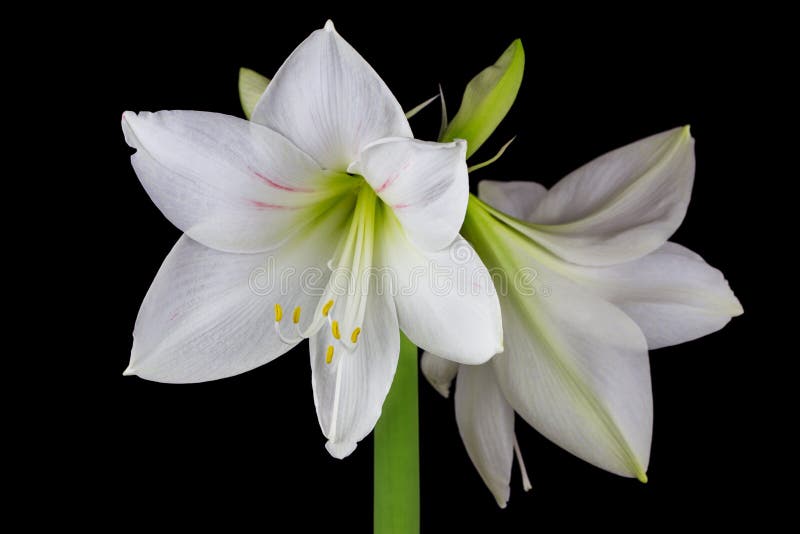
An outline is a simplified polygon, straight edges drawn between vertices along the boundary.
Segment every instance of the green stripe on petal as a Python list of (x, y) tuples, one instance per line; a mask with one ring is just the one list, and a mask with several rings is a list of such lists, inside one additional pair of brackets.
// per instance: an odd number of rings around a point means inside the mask
[(691, 194), (695, 171), (694, 142), (687, 126), (670, 130), (635, 142), (605, 154), (569, 174), (549, 190), (530, 213), (520, 220), (491, 208), (487, 208), (496, 217), (563, 259), (576, 264), (594, 266), (612, 265), (634, 260), (654, 251), (664, 244), (680, 225), (686, 213)]
[(500, 223), (472, 196), (462, 234), (472, 243), (490, 270), (502, 269), (508, 277), (508, 297), (501, 297), (505, 350), (491, 360), (501, 387), (513, 409), (543, 435), (569, 452), (599, 467), (620, 475), (646, 480), (652, 429), (652, 398), (646, 340), (637, 325), (617, 307), (561, 275), (556, 269), (560, 260), (509, 226)]

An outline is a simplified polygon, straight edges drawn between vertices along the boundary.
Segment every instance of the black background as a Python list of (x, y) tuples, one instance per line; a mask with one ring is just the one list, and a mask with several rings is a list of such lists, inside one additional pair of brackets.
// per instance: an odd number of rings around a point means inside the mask
[[(349, 459), (337, 461), (327, 455), (313, 406), (306, 344), (257, 370), (223, 381), (189, 386), (163, 385), (121, 375), (127, 363), (137, 309), (161, 262), (180, 234), (150, 202), (131, 168), (118, 121), (123, 110), (198, 109), (241, 116), (237, 90), (237, 68), (245, 65), (270, 77), (294, 47), (331, 17), (340, 33), (371, 63), (407, 109), (435, 94), (441, 82), (452, 117), (468, 79), (495, 60), (515, 37), (522, 38), (527, 58), (524, 82), (513, 110), (474, 161), (485, 159), (514, 134), (518, 139), (499, 162), (471, 177), (477, 179), (532, 179), (549, 186), (571, 170), (608, 150), (678, 125), (691, 124), (696, 143), (697, 173), (689, 214), (673, 240), (689, 247), (725, 273), (746, 311), (722, 331), (695, 342), (651, 353), (655, 424), (648, 485), (614, 476), (580, 461), (545, 440), (518, 418), (517, 432), (534, 489), (524, 494), (515, 466), (509, 508), (500, 511), (466, 456), (455, 425), (452, 400), (444, 400), (420, 379), (422, 531), (507, 532), (553, 522), (566, 527), (588, 521), (597, 526), (637, 529), (667, 522), (722, 524), (749, 515), (763, 489), (752, 477), (777, 468), (745, 446), (749, 433), (764, 423), (750, 396), (767, 371), (752, 360), (768, 350), (757, 334), (766, 282), (751, 265), (758, 247), (748, 243), (754, 208), (764, 209), (755, 189), (766, 172), (763, 161), (753, 161), (753, 140), (774, 102), (761, 94), (774, 69), (761, 35), (771, 29), (746, 13), (718, 13), (706, 20), (676, 4), (670, 11), (603, 13), (486, 12), (508, 6), (484, 6), (482, 11), (397, 5), (371, 11), (305, 7), (292, 14), (234, 5), (169, 13), (161, 6), (136, 5), (125, 14), (75, 26), (69, 37), (74, 48), (59, 84), (77, 92), (75, 118), (88, 110), (87, 135), (71, 158), (88, 170), (73, 190), (83, 201), (70, 217), (81, 226), (67, 262), (76, 268), (64, 320), (76, 325), (67, 343), (80, 345), (78, 362), (59, 379), (66, 392), (50, 402), (52, 417), (37, 444), (51, 469), (32, 483), (39, 493), (65, 505), (65, 516), (82, 521), (153, 525), (253, 520), (268, 532), (314, 528), (337, 532), (371, 531), (372, 443), (368, 436)], [(435, 104), (410, 121), (418, 138), (433, 138), (439, 126)]]

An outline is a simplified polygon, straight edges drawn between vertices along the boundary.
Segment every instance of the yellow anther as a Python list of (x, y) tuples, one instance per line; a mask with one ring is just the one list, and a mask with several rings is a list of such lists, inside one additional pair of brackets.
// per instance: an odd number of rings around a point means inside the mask
[(359, 335), (361, 333), (361, 329), (360, 327), (356, 327), (353, 331), (351, 335), (351, 341), (352, 343), (356, 343)]
[(324, 306), (322, 310), (323, 317), (324, 316), (328, 316), (328, 314), (334, 302), (333, 300), (329, 300)]
[(280, 305), (276, 303), (275, 306), (275, 322), (280, 322), (282, 319), (283, 313), (282, 309)]
[(293, 315), (293, 322), (294, 324), (298, 324), (300, 320), (301, 311), (301, 307), (297, 306), (294, 310)]
[(334, 320), (333, 322), (332, 320), (331, 328), (333, 336), (338, 340), (340, 337), (339, 325), (338, 321)]
[(326, 363), (329, 364), (332, 362), (334, 352), (334, 348), (332, 344), (327, 347), (326, 354)]

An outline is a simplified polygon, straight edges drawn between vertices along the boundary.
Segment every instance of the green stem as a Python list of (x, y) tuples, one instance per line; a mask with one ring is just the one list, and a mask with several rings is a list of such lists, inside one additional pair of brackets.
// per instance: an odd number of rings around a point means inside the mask
[(419, 443), (418, 420), (418, 359), (417, 348), (402, 333), (398, 366), (389, 394), (383, 406), (382, 414), (374, 430), (374, 534), (419, 534), (420, 519), (419, 514)]

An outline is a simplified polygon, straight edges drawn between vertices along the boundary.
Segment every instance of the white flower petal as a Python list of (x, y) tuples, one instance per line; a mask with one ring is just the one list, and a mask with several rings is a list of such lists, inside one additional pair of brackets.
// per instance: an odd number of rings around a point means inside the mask
[(526, 221), (537, 205), (547, 193), (547, 189), (539, 183), (526, 181), (515, 181), (503, 182), (487, 180), (482, 180), (478, 185), (478, 197), (491, 206), (515, 218)]
[(644, 479), (649, 457), (652, 427), (652, 402), (647, 344), (639, 328), (626, 314), (608, 302), (538, 264), (534, 258), (527, 258), (523, 264), (537, 266), (533, 282), (502, 299), (506, 350), (492, 360), (500, 384), (509, 403), (524, 419), (546, 437), (571, 453), (599, 467), (623, 476), (635, 476)]
[(359, 159), (349, 166), (348, 172), (362, 175), (382, 200), (389, 205), (402, 224), (412, 241), (426, 250), (439, 250), (453, 242), (463, 222), (469, 195), (469, 186), (465, 155), (466, 144), (462, 141), (450, 143), (432, 143), (411, 139), (387, 138), (376, 141), (365, 147), (359, 155)]
[(502, 349), (502, 323), (498, 298), (490, 274), (470, 245), (460, 236), (446, 249), (434, 253), (422, 251), (405, 238), (403, 230), (390, 213), (386, 213), (385, 229), (382, 240), (383, 265), (390, 266), (393, 285), (391, 291), (394, 296), (401, 329), (414, 344), (437, 355), (459, 363), (478, 364), (486, 361)]
[[(310, 345), (313, 389), (319, 423), (324, 435), (328, 438), (327, 449), (333, 457), (342, 458), (350, 454), (356, 446), (373, 428), (380, 416), (383, 403), (391, 385), (397, 365), (400, 345), (399, 329), (395, 309), (389, 294), (370, 291), (362, 330), (354, 349), (349, 351), (340, 341), (335, 339), (327, 325), (316, 335), (312, 336)], [(331, 345), (333, 349), (332, 363), (326, 363), (327, 350)], [(350, 332), (341, 335), (350, 337)]]
[(510, 493), (510, 480), (513, 461), (514, 433), (514, 411), (506, 400), (496, 380), (494, 372), (490, 364), (477, 366), (461, 365), (458, 372), (455, 396), (455, 412), (459, 431), (470, 458), (500, 507), (505, 509)]
[(386, 85), (372, 68), (335, 30), (330, 20), (322, 30), (316, 31), (298, 46), (277, 72), (253, 111), (252, 120), (265, 125), (283, 134), (327, 169), (342, 171), (357, 157), (361, 148), (368, 143), (387, 136), (412, 137), (412, 132), (401, 106)]
[(618, 306), (636, 321), (645, 334), (650, 349), (678, 344), (698, 338), (719, 330), (728, 323), (731, 317), (739, 315), (743, 312), (741, 305), (731, 290), (722, 273), (709, 265), (698, 255), (686, 248), (674, 243), (668, 242), (656, 251), (637, 260), (613, 266), (593, 268), (564, 264), (564, 274)]
[(321, 224), (316, 233), (302, 234), (273, 253), (237, 254), (216, 251), (183, 236), (164, 261), (143, 302), (136, 321), (130, 366), (126, 372), (150, 380), (175, 383), (200, 382), (232, 376), (265, 364), (290, 349), (295, 343), (283, 343), (274, 329), (275, 304), (280, 304), (285, 312), (281, 327), (287, 338), (296, 337), (291, 315), (297, 306), (301, 307), (300, 328), (308, 326), (329, 274), (326, 263), (336, 243), (335, 233), (348, 209), (344, 207)]
[(138, 151), (131, 158), (134, 169), (150, 197), (169, 220), (193, 239), (209, 247), (230, 252), (255, 252), (274, 248), (328, 206), (332, 197), (355, 181), (346, 176), (330, 175), (282, 136), (264, 127), (239, 118), (219, 114), (191, 111), (163, 111), (156, 113), (124, 113), (122, 125), (127, 143)]
[(513, 226), (567, 261), (584, 265), (610, 265), (638, 258), (660, 247), (678, 227), (684, 218), (690, 198), (695, 169), (694, 142), (687, 127), (671, 130), (639, 141), (604, 155), (575, 171), (557, 183), (538, 204), (528, 218), (534, 224), (521, 224), (517, 221), (506, 221)]
[(421, 360), (420, 367), (423, 375), (433, 388), (444, 397), (448, 399), (450, 392), (450, 386), (458, 371), (459, 365), (453, 361), (442, 358), (424, 350)]

